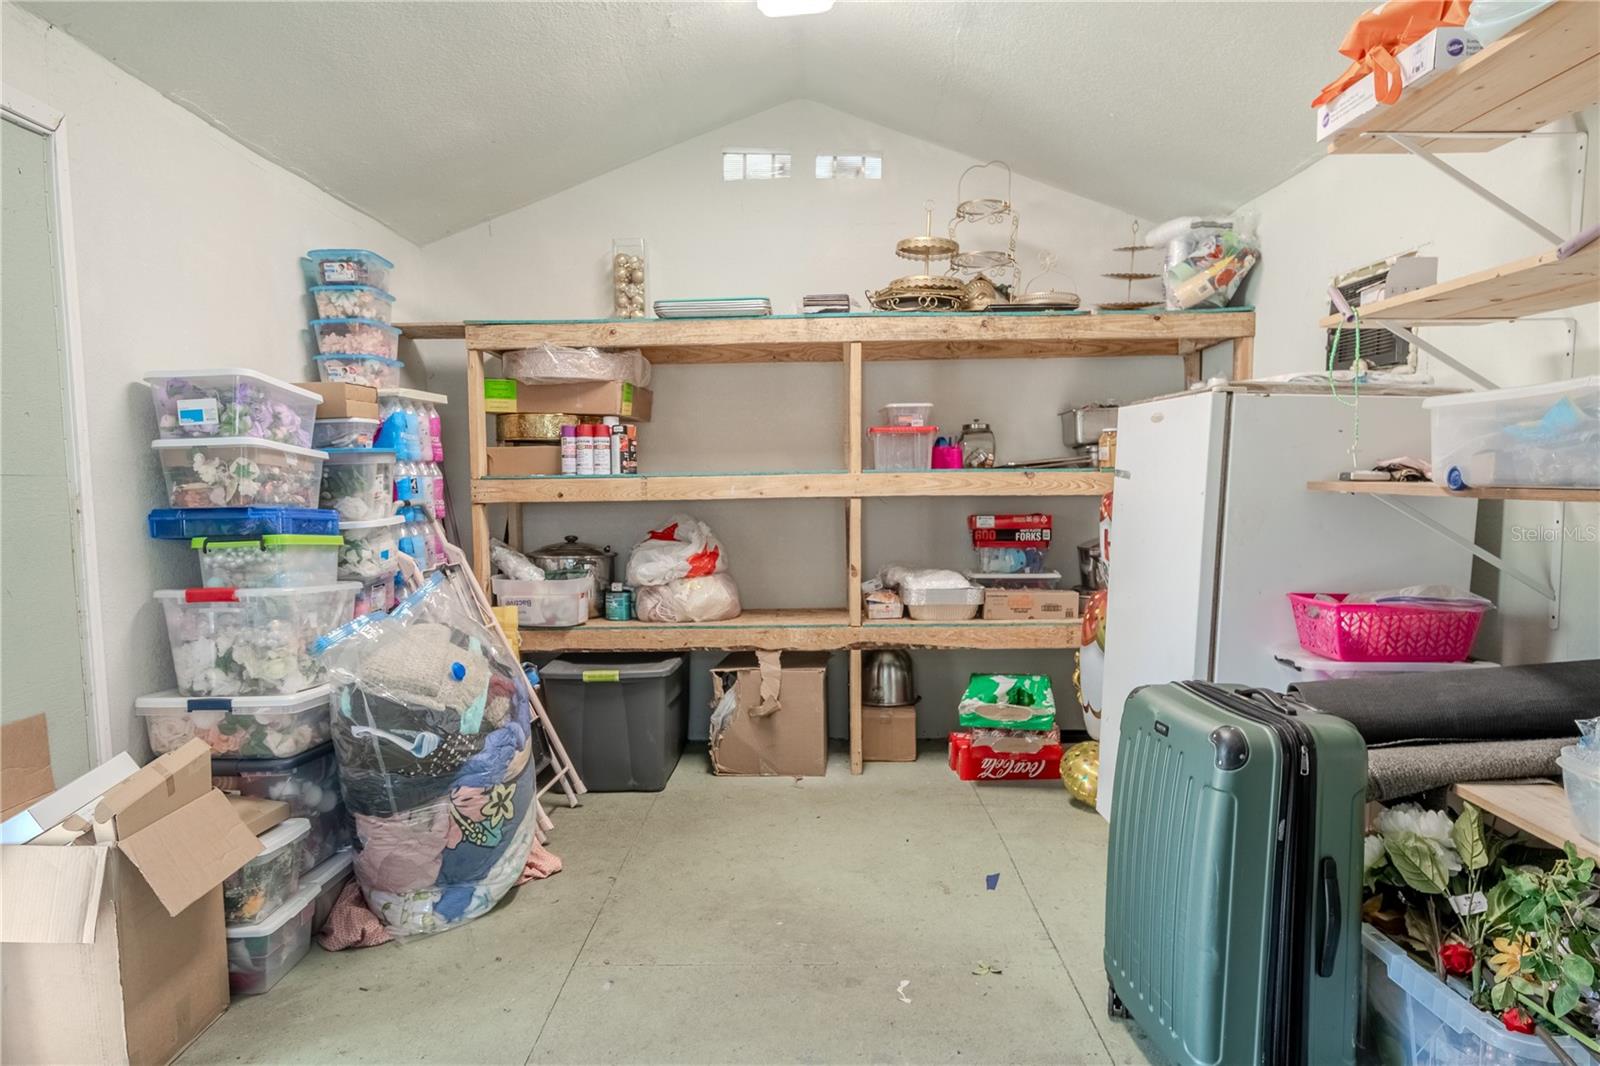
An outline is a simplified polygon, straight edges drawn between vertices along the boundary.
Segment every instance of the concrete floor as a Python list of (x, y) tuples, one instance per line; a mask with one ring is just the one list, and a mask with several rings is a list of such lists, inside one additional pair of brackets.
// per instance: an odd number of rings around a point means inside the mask
[[(821, 779), (723, 779), (708, 775), (703, 751), (686, 753), (664, 792), (591, 795), (580, 809), (555, 809), (551, 848), (567, 863), (565, 872), (519, 889), (490, 914), (457, 930), (413, 942), (334, 954), (316, 948), (268, 996), (239, 998), (184, 1056), (183, 1063), (763, 1063), (790, 1062), (1143, 1063), (1151, 1060), (1123, 1023), (1107, 1020), (1101, 953), (1106, 825), (1095, 813), (1071, 803), (1058, 781), (976, 786), (953, 778), (939, 751), (927, 750), (915, 764), (872, 764), (856, 779), (838, 754)], [(974, 975), (979, 962), (1002, 968), (998, 975)]]

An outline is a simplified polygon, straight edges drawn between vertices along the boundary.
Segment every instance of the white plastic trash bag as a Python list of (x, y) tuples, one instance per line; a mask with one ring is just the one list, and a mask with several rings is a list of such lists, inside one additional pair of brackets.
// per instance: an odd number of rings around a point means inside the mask
[(658, 586), (643, 586), (636, 589), (635, 613), (639, 621), (669, 623), (721, 621), (738, 617), (742, 611), (736, 584), (729, 574), (719, 573), (703, 577), (684, 578)]
[(637, 589), (662, 585), (685, 578), (702, 577), (725, 572), (728, 568), (721, 546), (707, 525), (688, 515), (676, 515), (665, 525), (646, 534), (645, 539), (635, 546), (628, 559), (626, 575), (627, 583)]

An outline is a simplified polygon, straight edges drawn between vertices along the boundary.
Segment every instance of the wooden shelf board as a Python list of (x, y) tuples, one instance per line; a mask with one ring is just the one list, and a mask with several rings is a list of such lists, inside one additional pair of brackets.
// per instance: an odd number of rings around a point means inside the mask
[[(1416, 88), (1406, 90), (1394, 105), (1382, 106), (1329, 140), (1327, 151), (1333, 154), (1389, 154), (1404, 151), (1386, 138), (1361, 135), (1371, 131), (1433, 133), (1516, 134), (1535, 130), (1554, 120), (1600, 102), (1600, 20), (1588, 0), (1561, 0), (1464, 62)], [(1507, 142), (1511, 137), (1488, 137), (1463, 141), (1453, 138), (1422, 141), (1434, 152), (1482, 152)]]
[(1458, 796), (1492, 815), (1557, 848), (1570, 841), (1580, 855), (1600, 860), (1600, 845), (1579, 833), (1562, 785), (1546, 782), (1473, 782), (1457, 784), (1454, 789)]
[(845, 609), (748, 610), (736, 619), (719, 622), (666, 624), (596, 619), (574, 629), (521, 629), (522, 649), (527, 652), (744, 650), (828, 651), (890, 646), (895, 647), (969, 649), (1070, 649), (1078, 646), (1081, 629), (1079, 622), (919, 622), (910, 620), (871, 622), (851, 627)]
[(1309, 491), (1346, 494), (1494, 500), (1515, 500), (1592, 503), (1600, 502), (1600, 489), (1547, 487), (1487, 487), (1456, 491), (1431, 482), (1356, 482), (1332, 480), (1307, 482)]
[(822, 361), (843, 361), (846, 344), (860, 342), (864, 361), (990, 358), (1102, 357), (1179, 354), (1183, 351), (1255, 335), (1253, 310), (1208, 312), (1167, 312), (1133, 315), (1069, 314), (868, 314), (829, 316), (781, 316), (724, 320), (470, 321), (463, 325), (468, 349), (487, 351), (515, 349), (546, 342), (576, 346), (637, 347), (657, 364)]
[(646, 502), (738, 499), (861, 498), (920, 497), (1099, 496), (1112, 489), (1114, 475), (1108, 471), (1066, 470), (967, 470), (912, 472), (820, 472), (725, 474), (657, 474), (598, 477), (553, 476), (487, 477), (473, 480), (473, 502), (480, 504), (553, 502)]
[(413, 322), (394, 324), (401, 332), (401, 337), (416, 340), (449, 339), (464, 339), (466, 334), (465, 324), (461, 322)]
[[(1424, 321), (1467, 324), (1508, 320), (1600, 301), (1600, 241), (1595, 241), (1564, 260), (1558, 259), (1555, 249), (1447, 282), (1443, 282), (1358, 308), (1360, 323), (1391, 321), (1398, 324)], [(1339, 314), (1330, 314), (1320, 321), (1321, 327), (1332, 328), (1342, 323)]]

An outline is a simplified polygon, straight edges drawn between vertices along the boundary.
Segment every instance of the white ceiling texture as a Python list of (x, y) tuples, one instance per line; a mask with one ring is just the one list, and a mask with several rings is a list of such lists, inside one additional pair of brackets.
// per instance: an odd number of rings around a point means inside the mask
[(1227, 209), (1272, 186), (1316, 156), (1308, 100), (1345, 65), (1334, 49), (1362, 2), (843, 2), (822, 14), (769, 20), (750, 2), (657, 3), (155, 2), (27, 2), (26, 7), (253, 149), (422, 244), (507, 212), (638, 158), (791, 99), (808, 98), (977, 158), (1006, 158), (1018, 172), (1144, 217)]

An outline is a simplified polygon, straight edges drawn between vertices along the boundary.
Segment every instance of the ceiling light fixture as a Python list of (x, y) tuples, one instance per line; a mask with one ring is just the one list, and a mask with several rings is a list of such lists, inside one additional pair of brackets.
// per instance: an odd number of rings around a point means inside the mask
[(757, 0), (757, 8), (765, 15), (772, 18), (777, 18), (824, 13), (834, 7), (834, 0)]

